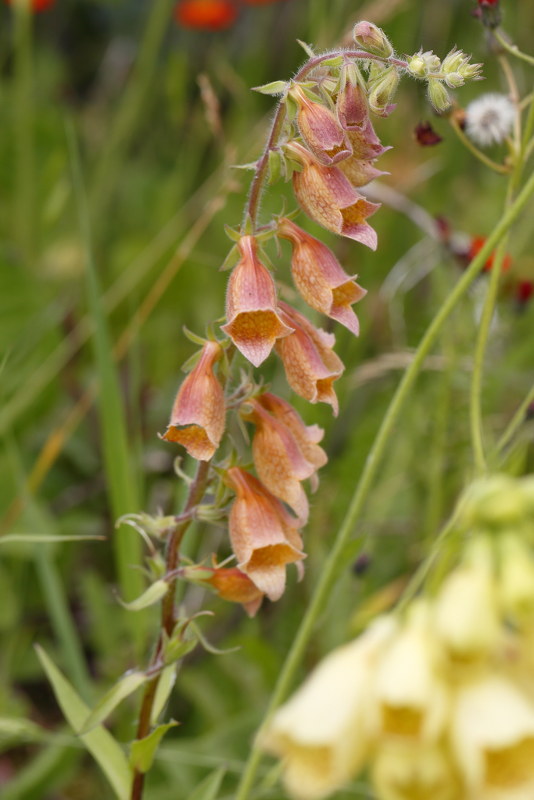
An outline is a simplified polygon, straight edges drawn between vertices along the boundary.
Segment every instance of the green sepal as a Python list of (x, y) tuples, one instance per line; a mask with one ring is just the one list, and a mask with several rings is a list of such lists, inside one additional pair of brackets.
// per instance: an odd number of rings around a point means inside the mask
[(283, 157), (279, 149), (269, 150), (268, 159), (268, 182), (271, 186), (280, 179), (283, 171)]
[(147, 590), (134, 600), (129, 602), (125, 602), (120, 598), (118, 598), (121, 605), (126, 609), (130, 611), (139, 611), (153, 605), (161, 600), (167, 593), (169, 586), (165, 580), (160, 579), (147, 588)]
[(242, 237), (242, 233), (240, 229), (237, 229), (225, 224), (224, 229), (226, 234), (232, 241), (237, 243)]
[(308, 56), (310, 58), (314, 58), (316, 54), (312, 47), (312, 46), (301, 40), (297, 39), (297, 44), (299, 44)]
[(252, 87), (252, 91), (254, 91), (262, 94), (275, 96), (283, 94), (287, 89), (288, 83), (282, 80), (278, 80), (256, 87)]
[(218, 271), (227, 271), (231, 269), (238, 263), (240, 255), (238, 249), (235, 244), (230, 250), (224, 260)]

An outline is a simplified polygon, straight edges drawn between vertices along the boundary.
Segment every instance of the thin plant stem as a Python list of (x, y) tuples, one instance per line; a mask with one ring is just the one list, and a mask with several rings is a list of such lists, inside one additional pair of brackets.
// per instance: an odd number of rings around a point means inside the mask
[(30, 266), (34, 251), (35, 200), (34, 121), (32, 92), (33, 87), (32, 30), (33, 25), (30, 0), (14, 3), (14, 72), (13, 99), (15, 182), (14, 217), (14, 228), (16, 243), (26, 269)]
[(500, 455), (514, 437), (517, 431), (525, 421), (525, 416), (529, 407), (534, 400), (534, 384), (516, 411), (497, 443), (492, 454), (493, 457)]
[[(175, 613), (175, 606), (176, 576), (169, 581), (168, 590), (162, 601), (161, 614), (161, 631), (148, 669), (153, 668), (160, 664), (164, 667), (162, 660), (165, 637), (171, 637), (176, 622)], [(157, 673), (146, 685), (142, 701), (136, 736), (138, 740), (146, 737), (150, 733), (152, 711), (161, 673)], [(209, 473), (210, 463), (206, 461), (199, 461), (196, 475), (190, 486), (182, 514), (185, 515), (200, 502), (206, 490)], [(180, 544), (192, 521), (192, 517), (187, 517), (176, 526), (168, 540), (166, 551), (166, 574), (176, 573)], [(132, 783), (131, 800), (141, 800), (143, 793), (145, 773), (135, 770)]]
[(509, 43), (504, 36), (502, 32), (497, 29), (493, 31), (493, 34), (499, 43), (507, 52), (516, 57), (534, 66), (534, 57), (531, 56), (523, 52), (515, 45)]
[(466, 148), (481, 162), (494, 171), (500, 174), (507, 174), (510, 172), (510, 168), (506, 165), (497, 163), (488, 157), (477, 148), (469, 139), (462, 130), (454, 118), (449, 117), (450, 124), (457, 136)]
[[(455, 307), (476, 278), (493, 249), (499, 243), (534, 193), (534, 173), (509, 209), (505, 212), (493, 232), (449, 295), (430, 324), (419, 345), (412, 362), (406, 371), (393, 397), (374, 441), (347, 511), (322, 572), (320, 579), (288, 653), (272, 695), (263, 724), (267, 722), (276, 708), (287, 694), (315, 626), (328, 601), (337, 576), (345, 558), (345, 548), (350, 539), (370, 492), (371, 487), (402, 409), (430, 350)], [(252, 748), (235, 800), (248, 800), (261, 758), (260, 746), (256, 743)]]

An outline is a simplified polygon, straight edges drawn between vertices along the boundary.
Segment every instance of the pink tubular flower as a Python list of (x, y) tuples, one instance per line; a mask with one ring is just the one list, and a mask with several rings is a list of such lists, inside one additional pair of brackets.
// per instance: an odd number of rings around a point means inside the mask
[(293, 186), (295, 194), (301, 206), (308, 216), (327, 229), (335, 233), (346, 236), (362, 243), (374, 250), (377, 245), (377, 234), (365, 220), (379, 208), (379, 205), (369, 202), (355, 190), (346, 176), (336, 167), (326, 167), (317, 163), (309, 152), (297, 142), (292, 142), (287, 146), (302, 164), (302, 171), (293, 173)]
[(307, 433), (304, 424), (298, 436), (294, 434), (295, 421), (292, 429), (277, 415), (269, 413), (264, 403), (272, 409), (275, 401), (263, 400), (264, 396), (252, 402), (252, 412), (249, 417), (256, 426), (252, 447), (254, 464), (261, 481), (273, 495), (282, 500), (297, 514), (300, 523), (304, 524), (307, 520), (309, 510), (308, 499), (300, 481), (312, 477), (326, 456), (317, 445), (310, 460), (304, 453), (300, 445), (304, 438), (311, 444), (307, 454), (311, 453), (312, 438), (318, 431)]
[(297, 83), (290, 92), (292, 98), (296, 101), (298, 107), (297, 122), (302, 137), (318, 161), (323, 165), (331, 166), (351, 155), (351, 148), (344, 131), (333, 112), (321, 103), (313, 101)]
[(335, 417), (338, 412), (338, 400), (332, 385), (342, 373), (345, 366), (332, 349), (335, 342), (335, 336), (316, 328), (302, 315), (286, 303), (280, 303), (283, 319), (295, 329), (293, 334), (277, 344), (277, 351), (282, 360), (288, 383), (295, 392), (311, 403), (324, 402), (331, 404)]
[(339, 92), (336, 99), (336, 109), (341, 126), (347, 131), (356, 130), (360, 130), (363, 123), (369, 118), (366, 94), (360, 86), (352, 84), (350, 80), (346, 80), (344, 87)]
[[(322, 440), (324, 433), (323, 429), (316, 425), (306, 426), (299, 414), (287, 401), (271, 393), (267, 392), (258, 397), (258, 402), (274, 417), (287, 427), (295, 440), (304, 458), (317, 470), (326, 464), (328, 459), (326, 453), (318, 444)], [(315, 491), (318, 485), (318, 478), (315, 473), (310, 476), (312, 490)]]
[(176, 442), (184, 446), (189, 454), (196, 459), (204, 461), (210, 460), (218, 447), (224, 431), (225, 423), (225, 401), (223, 389), (213, 372), (213, 367), (221, 354), (221, 347), (217, 342), (207, 341), (202, 348), (200, 360), (184, 380), (177, 394), (173, 407), (169, 424), (165, 433), (161, 438), (167, 441)]
[(257, 243), (254, 237), (247, 235), (240, 239), (237, 245), (242, 258), (234, 269), (230, 277), (227, 290), (226, 305), (227, 323), (222, 328), (246, 358), (257, 367), (268, 357), (277, 339), (289, 335), (292, 330), (281, 321), (276, 305), (276, 288), (270, 272), (257, 258)]
[(364, 297), (367, 291), (359, 286), (354, 279), (347, 275), (330, 249), (320, 241), (303, 230), (289, 219), (285, 218), (280, 221), (278, 229), (279, 235), (291, 241), (293, 248), (292, 260), (291, 264), (294, 283), (305, 301), (314, 309), (338, 321), (356, 335), (359, 335), (359, 323), (351, 305)]
[(229, 528), (232, 547), (239, 562), (238, 567), (254, 583), (257, 588), (273, 601), (278, 600), (283, 593), (285, 586), (287, 564), (301, 561), (306, 556), (302, 551), (302, 541), (298, 531), (298, 523), (286, 510), (280, 501), (275, 497), (252, 475), (239, 467), (232, 467), (227, 472), (227, 481), (237, 496), (230, 512)]

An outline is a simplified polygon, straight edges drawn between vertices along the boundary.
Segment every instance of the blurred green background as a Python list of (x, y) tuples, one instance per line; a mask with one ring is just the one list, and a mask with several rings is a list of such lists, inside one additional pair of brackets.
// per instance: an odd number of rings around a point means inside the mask
[[(115, 533), (114, 520), (126, 512), (177, 513), (184, 488), (173, 472), (174, 448), (159, 441), (181, 376), (180, 366), (194, 351), (181, 326), (202, 334), (207, 323), (222, 316), (226, 274), (218, 271), (229, 247), (223, 224), (238, 225), (250, 174), (229, 166), (252, 161), (260, 154), (273, 101), (250, 91), (250, 87), (291, 76), (304, 58), (297, 38), (326, 49), (344, 41), (358, 18), (382, 25), (399, 53), (410, 53), (422, 46), (444, 56), (455, 44), (485, 63), (485, 83), (473, 83), (454, 93), (461, 106), (483, 91), (508, 91), (470, 0), (292, 0), (239, 7), (238, 20), (225, 31), (192, 30), (176, 24), (172, 0), (58, 0), (48, 10), (27, 17), (4, 3), (0, 9), (0, 289), (1, 399), (0, 403), (2, 535), (105, 536), (103, 541), (28, 543), (0, 539), (0, 795), (7, 800), (78, 800), (113, 797), (97, 767), (66, 727), (34, 653), (33, 643), (41, 643), (89, 703), (130, 667), (146, 664), (157, 629), (157, 613), (130, 616), (117, 602), (117, 588), (130, 597), (144, 587), (140, 570), (143, 544), (129, 528)], [(230, 799), (256, 726), (399, 375), (460, 268), (408, 218), (385, 204), (373, 220), (379, 235), (378, 252), (320, 233), (369, 293), (358, 309), (362, 331), (358, 341), (338, 326), (335, 335), (347, 371), (339, 383), (340, 415), (294, 400), (307, 422), (323, 425), (329, 458), (306, 531), (307, 576), (298, 586), (292, 574), (286, 594), (275, 607), (267, 603), (255, 620), (197, 589), (185, 591), (188, 608), (208, 607), (217, 613), (202, 626), (216, 646), (241, 648), (220, 657), (196, 650), (181, 668), (169, 713), (182, 724), (167, 737), (148, 781), (147, 798), (185, 800), (205, 774), (222, 763), (228, 768), (221, 796)], [(404, 578), (418, 563), (472, 469), (467, 422), (467, 391), (482, 279), (449, 323), (402, 419), (346, 561), (363, 568), (347, 569), (310, 648), (308, 665), (359, 628), (367, 609), (394, 602)], [(391, 173), (383, 181), (469, 236), (487, 235), (499, 219), (506, 181), (474, 160), (426, 103), (423, 86), (404, 78), (395, 114), (375, 124), (383, 143), (394, 146), (377, 165)], [(505, 284), (491, 338), (483, 401), (489, 442), (499, 434), (532, 383), (533, 303), (520, 310)], [(534, 24), (534, 4), (503, 0), (504, 26), (525, 50)], [(229, 551), (224, 529), (196, 526), (188, 534), (184, 549), (194, 558)], [(510, 243), (513, 279), (534, 277), (534, 261), (527, 245), (532, 225), (523, 217)], [(120, 741), (133, 739), (139, 697), (132, 698), (110, 719)], [(438, 147), (420, 148), (412, 135), (416, 123), (428, 119), (444, 139)], [(520, 472), (532, 465), (527, 426), (510, 458), (509, 468)], [(287, 186), (277, 185), (264, 203), (265, 217), (280, 210), (282, 194), (292, 202)], [(280, 367), (272, 358), (264, 371), (277, 392), (289, 396)], [(528, 69), (513, 65), (522, 94), (530, 92)], [(277, 276), (288, 281), (289, 250), (284, 247)], [(280, 798), (268, 774), (261, 797)], [(342, 797), (368, 797), (367, 789), (354, 787)], [(78, 150), (81, 178), (72, 180)]]

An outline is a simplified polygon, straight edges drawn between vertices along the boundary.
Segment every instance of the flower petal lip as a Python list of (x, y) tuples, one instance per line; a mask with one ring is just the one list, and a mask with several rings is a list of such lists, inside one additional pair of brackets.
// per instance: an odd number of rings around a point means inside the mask
[(295, 328), (294, 333), (277, 344), (277, 351), (282, 360), (289, 385), (298, 394), (311, 403), (324, 402), (331, 405), (335, 416), (338, 412), (338, 401), (332, 383), (338, 379), (344, 370), (343, 363), (332, 349), (335, 342), (334, 336), (314, 327), (306, 318), (286, 303), (280, 303), (280, 308), (284, 319)]
[(296, 544), (301, 545), (300, 537), (296, 537), (297, 521), (287, 515), (281, 503), (253, 475), (238, 467), (232, 467), (227, 472), (228, 483), (236, 492), (237, 496), (230, 511), (229, 528), (232, 547), (238, 560), (238, 568), (249, 577), (252, 582), (274, 602), (284, 593), (286, 574), (285, 568), (288, 563), (299, 562), (306, 556)]
[(296, 286), (304, 300), (314, 309), (340, 322), (355, 334), (359, 335), (359, 323), (351, 305), (364, 297), (366, 293), (343, 269), (332, 251), (320, 241), (303, 230), (290, 220), (281, 219), (278, 229), (279, 235), (290, 240), (293, 246), (292, 263), (291, 261), (293, 279)]
[(217, 342), (209, 341), (204, 344), (198, 363), (184, 380), (177, 394), (173, 407), (169, 424), (161, 439), (182, 444), (193, 458), (205, 461), (210, 460), (219, 446), (225, 427), (225, 401), (223, 388), (213, 372), (213, 367), (223, 351)]
[(291, 95), (298, 105), (297, 120), (300, 133), (309, 148), (320, 163), (329, 166), (341, 161), (351, 155), (352, 148), (343, 128), (332, 111), (319, 102), (312, 101), (299, 86), (295, 85), (291, 91)]
[(294, 142), (290, 146), (302, 161), (303, 166), (302, 171), (293, 173), (293, 188), (298, 201), (308, 216), (328, 230), (360, 242), (374, 250), (377, 245), (377, 234), (365, 220), (377, 211), (380, 206), (370, 202), (357, 192), (348, 179), (337, 167), (326, 167), (317, 163), (303, 147)]
[(293, 330), (283, 323), (278, 312), (276, 302), (276, 290), (274, 281), (269, 271), (261, 262), (257, 256), (257, 243), (253, 236), (244, 236), (237, 242), (241, 258), (229, 278), (226, 300), (226, 311), (227, 323), (221, 328), (232, 340), (241, 353), (256, 367), (260, 366), (270, 353), (277, 339), (290, 334)]

